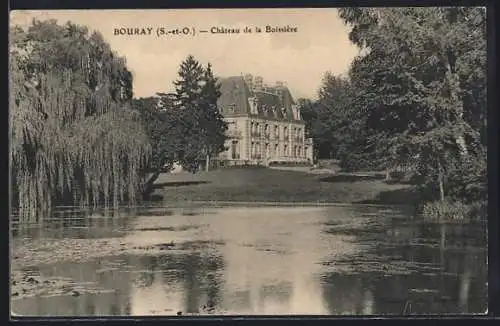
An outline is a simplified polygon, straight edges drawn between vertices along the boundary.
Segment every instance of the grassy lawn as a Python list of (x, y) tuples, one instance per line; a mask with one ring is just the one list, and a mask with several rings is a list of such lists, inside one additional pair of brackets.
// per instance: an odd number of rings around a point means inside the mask
[(316, 175), (305, 172), (291, 171), (263, 168), (230, 168), (192, 174), (187, 173), (169, 174), (163, 174), (156, 180), (152, 197), (172, 203), (190, 201), (231, 201), (317, 203), (360, 203), (383, 204), (412, 204), (412, 189), (406, 185), (394, 184), (390, 185), (385, 183), (379, 176), (323, 175)]

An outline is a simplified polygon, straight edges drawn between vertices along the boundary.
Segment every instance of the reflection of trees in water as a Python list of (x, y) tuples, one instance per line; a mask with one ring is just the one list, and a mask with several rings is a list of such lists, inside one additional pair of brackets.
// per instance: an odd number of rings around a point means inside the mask
[(182, 265), (184, 266), (184, 277), (183, 277), (185, 293), (186, 293), (185, 302), (186, 311), (189, 313), (193, 313), (198, 312), (200, 307), (201, 281), (202, 276), (199, 270), (203, 270), (203, 262), (199, 255), (200, 254), (189, 254), (183, 259), (185, 259)]
[(334, 315), (347, 314), (363, 314), (365, 310), (371, 306), (371, 302), (367, 302), (365, 299), (371, 300), (370, 289), (370, 285), (367, 279), (354, 274), (343, 274), (331, 273), (323, 277), (323, 298), (327, 305), (330, 314)]
[(216, 309), (220, 301), (220, 296), (222, 279), (219, 275), (224, 263), (221, 256), (213, 255), (197, 252), (190, 252), (186, 253), (178, 253), (155, 257), (141, 257), (140, 262), (141, 266), (149, 271), (141, 274), (145, 278), (149, 278), (148, 286), (150, 286), (154, 277), (154, 271), (163, 270), (163, 282), (167, 285), (171, 285), (178, 282), (183, 284), (185, 299), (185, 312), (190, 313), (200, 312), (202, 310), (209, 312)]
[[(207, 255), (207, 256), (196, 253), (189, 253), (184, 258), (182, 266), (184, 266), (184, 286), (186, 294), (185, 304), (187, 313), (194, 313), (199, 311), (199, 309), (205, 307), (206, 310), (214, 310), (220, 299), (220, 295), (221, 279), (218, 272), (223, 266), (223, 261), (221, 257)], [(207, 297), (202, 303), (202, 295)]]
[[(418, 227), (420, 238), (434, 239), (429, 246), (408, 246), (404, 248), (407, 257), (413, 257), (413, 261), (422, 264), (430, 264), (430, 266), (421, 266), (403, 281), (406, 288), (413, 291), (408, 294), (408, 300), (412, 305), (412, 309), (409, 313), (437, 313), (450, 312), (463, 313), (468, 312), (472, 309), (476, 312), (483, 312), (485, 305), (484, 294), (481, 298), (486, 280), (486, 253), (482, 250), (482, 230), (472, 225), (427, 225), (423, 224)], [(470, 306), (471, 301), (471, 295), (476, 299), (474, 307)], [(424, 288), (436, 292), (421, 292)], [(470, 246), (471, 242), (480, 248), (474, 248)]]
[(136, 281), (136, 285), (140, 287), (150, 287), (153, 283), (155, 279), (155, 271), (159, 269), (158, 258), (154, 256), (143, 256), (139, 258), (139, 262), (141, 266), (144, 266), (145, 270), (140, 272), (137, 277)]
[(485, 268), (485, 256), (482, 255), (478, 256), (474, 251), (469, 249), (462, 258), (462, 267), (459, 278), (459, 293), (458, 293), (460, 312), (485, 312), (487, 305), (487, 289), (485, 285), (487, 281), (487, 268)]
[(85, 296), (84, 301), (86, 314), (91, 315), (95, 315), (96, 312), (95, 307), (95, 303), (90, 296)]
[[(358, 234), (355, 242), (368, 244), (369, 249), (363, 254), (390, 261), (385, 271), (374, 267), (372, 272), (369, 266), (363, 265), (359, 275), (330, 274), (324, 287), (324, 295), (332, 313), (340, 313), (347, 304), (351, 307), (355, 305), (346, 301), (360, 302), (362, 298), (362, 288), (366, 287), (373, 290), (374, 303), (373, 312), (377, 314), (401, 314), (406, 308), (406, 313), (446, 313), (484, 312), (486, 305), (485, 283), (487, 279), (486, 254), (482, 249), (485, 244), (485, 229), (471, 225), (448, 225), (404, 224), (400, 222), (386, 223), (386, 230), (383, 235), (364, 232)], [(398, 276), (392, 268), (406, 265), (407, 273)], [(360, 308), (352, 308), (358, 313)], [(390, 260), (383, 257), (395, 257)]]
[(120, 212), (121, 218), (111, 218), (117, 215), (118, 210), (112, 210), (98, 209), (94, 210), (77, 207), (69, 207), (59, 207), (54, 210), (51, 217), (44, 220), (43, 223), (31, 224), (22, 224), (13, 228), (12, 232), (13, 238), (19, 238), (28, 237), (36, 239), (43, 238), (65, 239), (70, 238), (97, 238), (113, 236), (113, 232), (119, 228), (127, 225), (130, 220), (131, 212), (122, 209)]
[(121, 310), (122, 310), (119, 304), (120, 304), (120, 298), (118, 292), (114, 292), (112, 295), (113, 299), (111, 300), (110, 309), (110, 314), (113, 316), (117, 316), (121, 315)]
[(216, 276), (218, 274), (212, 273), (208, 274), (207, 275), (207, 299), (206, 308), (208, 311), (215, 310), (220, 303), (220, 299), (221, 295), (220, 296), (221, 288), (221, 282), (222, 282), (221, 278)]

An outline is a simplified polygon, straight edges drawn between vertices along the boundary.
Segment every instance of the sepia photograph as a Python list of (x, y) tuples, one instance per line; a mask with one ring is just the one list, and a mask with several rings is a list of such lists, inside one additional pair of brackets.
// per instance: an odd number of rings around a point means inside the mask
[(488, 310), (487, 157), (487, 52), (486, 7), (384, 7), (228, 9), (20, 10), (9, 12), (9, 168), (10, 310), (12, 316), (48, 317), (191, 316), (393, 316), (486, 314)]

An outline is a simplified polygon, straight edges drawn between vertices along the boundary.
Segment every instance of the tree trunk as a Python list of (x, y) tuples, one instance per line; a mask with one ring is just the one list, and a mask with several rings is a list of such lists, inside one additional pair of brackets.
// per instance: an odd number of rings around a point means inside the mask
[(154, 183), (161, 173), (160, 169), (159, 169), (153, 173), (148, 179), (145, 183), (143, 187), (142, 195), (145, 196), (152, 192), (152, 188)]
[(441, 164), (442, 163), (438, 162), (438, 181), (440, 196), (440, 200), (443, 201), (445, 200), (444, 184), (443, 179), (443, 174)]
[[(455, 67), (454, 62), (456, 61), (451, 59), (449, 54), (445, 59), (447, 69), (446, 78), (448, 84), (451, 90), (450, 95), (452, 102), (456, 103), (457, 107), (457, 114), (459, 119), (463, 121), (464, 104), (458, 93), (459, 84), (458, 80), (458, 76), (455, 72)], [(455, 140), (458, 147), (462, 156), (466, 157), (468, 156), (468, 152), (465, 139), (462, 133), (456, 136)]]
[(445, 200), (444, 186), (443, 184), (442, 177), (440, 177), (439, 184), (440, 196), (440, 200), (443, 201)]
[(394, 169), (394, 163), (390, 163), (386, 166), (385, 175), (385, 181), (387, 181), (391, 180), (391, 174)]
[(207, 172), (209, 171), (210, 159), (210, 155), (208, 154), (207, 153), (206, 158), (205, 171)]

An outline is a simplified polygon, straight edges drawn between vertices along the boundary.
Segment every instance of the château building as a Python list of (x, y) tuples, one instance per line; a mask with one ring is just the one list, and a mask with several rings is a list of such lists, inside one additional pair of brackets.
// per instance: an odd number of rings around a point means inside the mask
[(305, 137), (305, 123), (301, 116), (299, 108), (296, 104), (288, 88), (284, 82), (278, 82), (273, 86), (264, 85), (262, 77), (249, 75), (237, 76), (220, 79), (221, 89), (221, 95), (218, 101), (218, 107), (228, 124), (226, 146), (227, 150), (219, 154), (219, 162), (224, 165), (240, 165), (244, 164), (257, 165), (267, 165), (275, 163), (312, 163), (313, 157), (312, 139)]

